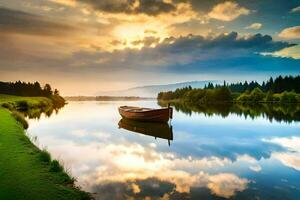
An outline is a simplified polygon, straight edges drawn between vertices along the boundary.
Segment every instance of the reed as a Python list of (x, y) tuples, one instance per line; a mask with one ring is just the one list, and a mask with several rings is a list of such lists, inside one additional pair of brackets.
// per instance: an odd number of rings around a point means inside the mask
[(12, 111), (11, 115), (17, 120), (15, 121), (17, 121), (22, 125), (24, 129), (27, 129), (29, 125), (28, 124), (28, 123), (25, 118), (24, 115), (17, 111)]

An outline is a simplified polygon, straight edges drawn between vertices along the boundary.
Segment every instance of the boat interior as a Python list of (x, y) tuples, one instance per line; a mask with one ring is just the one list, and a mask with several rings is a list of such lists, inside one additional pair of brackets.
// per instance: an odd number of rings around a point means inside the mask
[(123, 109), (124, 111), (137, 112), (141, 112), (153, 110), (154, 109), (148, 108), (137, 107), (131, 106), (123, 106), (119, 108)]

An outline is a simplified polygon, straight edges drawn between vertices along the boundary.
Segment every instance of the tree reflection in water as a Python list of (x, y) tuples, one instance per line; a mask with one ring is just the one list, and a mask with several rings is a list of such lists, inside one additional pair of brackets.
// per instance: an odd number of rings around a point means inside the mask
[(60, 109), (64, 107), (64, 105), (60, 106), (50, 106), (37, 108), (21, 109), (17, 111), (21, 112), (26, 118), (33, 119), (40, 119), (43, 113), (46, 117), (50, 118), (49, 117), (53, 114), (58, 114)]
[(300, 121), (300, 104), (282, 104), (268, 103), (270, 104), (262, 103), (258, 103), (254, 104), (248, 103), (238, 103), (216, 104), (190, 104), (182, 102), (177, 101), (171, 102), (162, 101), (158, 101), (158, 105), (163, 106), (167, 106), (168, 103), (175, 107), (176, 111), (180, 111), (186, 114), (190, 115), (194, 112), (203, 113), (208, 116), (216, 115), (220, 115), (225, 118), (230, 114), (236, 114), (240, 116), (245, 116), (243, 117), (248, 118), (254, 119), (261, 116), (268, 119), (271, 123), (274, 120), (278, 122), (288, 122), (288, 123)]

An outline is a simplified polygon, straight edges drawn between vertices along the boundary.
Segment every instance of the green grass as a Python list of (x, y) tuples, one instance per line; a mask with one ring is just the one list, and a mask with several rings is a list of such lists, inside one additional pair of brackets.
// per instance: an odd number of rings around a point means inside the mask
[(60, 164), (58, 160), (53, 160), (50, 165), (50, 171), (53, 172), (62, 172), (63, 170), (63, 168)]
[(27, 129), (29, 125), (28, 124), (28, 123), (25, 118), (23, 114), (17, 111), (12, 111), (11, 115), (15, 118), (16, 121), (20, 123), (23, 127), (25, 129)]
[[(42, 151), (35, 146), (25, 134), (21, 123), (17, 122), (8, 109), (0, 107), (0, 199), (11, 200), (17, 200), (22, 199), (27, 200), (37, 200), (84, 199), (88, 199), (89, 197), (87, 193), (81, 191), (73, 186), (74, 180), (68, 175), (60, 164), (56, 160), (51, 161), (51, 157), (49, 153), (44, 150)], [(6, 95), (0, 95), (0, 104), (7, 102), (13, 103), (17, 100), (26, 100), (31, 104), (40, 103), (40, 98), (15, 97)]]
[(45, 149), (41, 151), (40, 156), (40, 160), (44, 162), (49, 163), (51, 162), (51, 157), (50, 153), (46, 150)]
[(38, 105), (42, 102), (46, 102), (51, 103), (51, 100), (45, 97), (24, 97), (9, 95), (4, 94), (0, 94), (0, 104), (5, 103), (9, 103), (16, 104), (16, 102), (20, 101), (24, 101), (28, 102), (28, 104), (33, 106), (34, 108), (34, 105)]

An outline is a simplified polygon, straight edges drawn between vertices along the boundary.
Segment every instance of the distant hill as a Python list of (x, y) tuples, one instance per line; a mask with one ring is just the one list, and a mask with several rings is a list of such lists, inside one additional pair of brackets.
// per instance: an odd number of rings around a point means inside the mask
[(130, 96), (149, 97), (157, 97), (157, 94), (162, 91), (172, 91), (178, 88), (180, 88), (190, 86), (194, 88), (202, 88), (207, 84), (210, 82), (216, 84), (220, 84), (221, 82), (222, 81), (211, 80), (207, 80), (205, 81), (198, 81), (184, 82), (172, 84), (160, 85), (152, 85), (137, 87), (131, 88), (124, 90), (101, 92), (100, 92), (95, 95), (108, 96)]
[(154, 98), (147, 98), (132, 96), (65, 96), (67, 97), (63, 97), (68, 101), (130, 101), (147, 100), (151, 100)]

